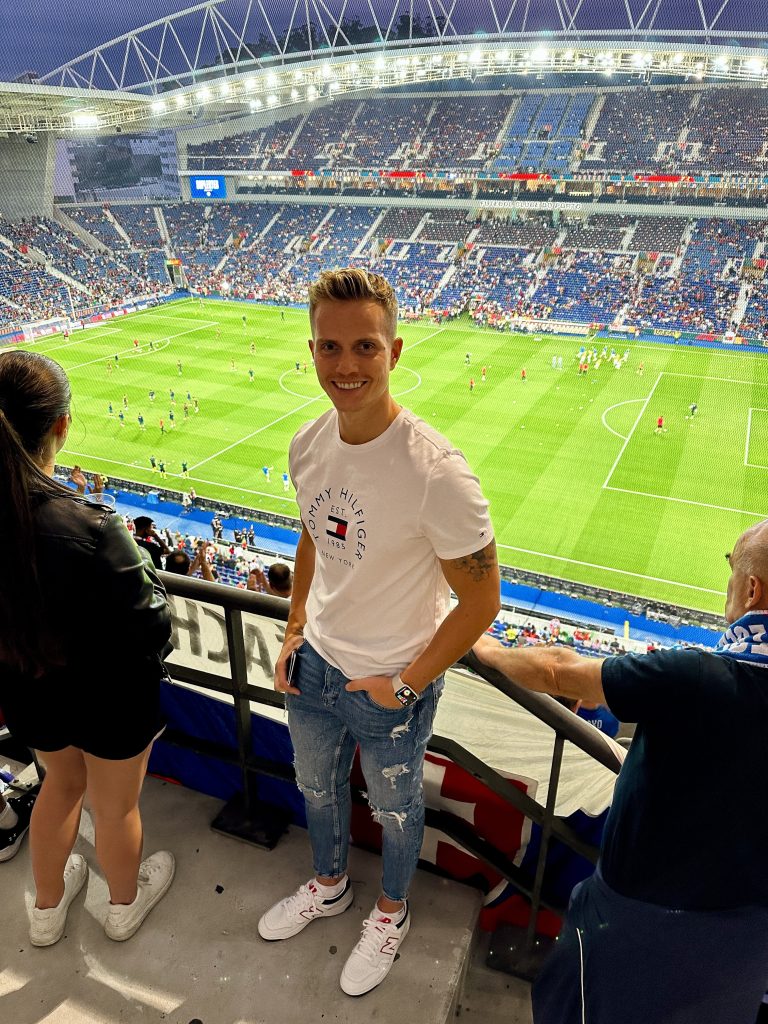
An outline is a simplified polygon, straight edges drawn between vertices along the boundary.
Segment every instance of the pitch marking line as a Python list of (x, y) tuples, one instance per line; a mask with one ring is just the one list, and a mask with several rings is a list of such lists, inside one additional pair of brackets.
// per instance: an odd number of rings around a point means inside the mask
[[(159, 339), (156, 343), (156, 351), (160, 346), (167, 347), (167, 343), (176, 338), (190, 334), (204, 329), (203, 325)], [(66, 368), (70, 371), (82, 368), (97, 363), (102, 363), (110, 358), (103, 356)], [(133, 353), (134, 348), (123, 350), (123, 354), (128, 355)]]
[(751, 437), (752, 417), (752, 412), (768, 413), (768, 409), (750, 407), (748, 411), (747, 431), (746, 436), (744, 462), (745, 467), (763, 469), (768, 469), (768, 467), (760, 464), (754, 464), (749, 462), (749, 450)]
[(643, 416), (656, 389), (664, 374), (662, 370), (658, 375), (648, 395), (643, 401), (642, 407), (625, 440), (602, 486), (603, 490), (607, 488), (610, 480), (630, 441), (639, 423)]
[(609, 426), (606, 420), (607, 414), (616, 408), (626, 405), (644, 401), (641, 397), (637, 399), (627, 400), (608, 407), (603, 413), (601, 418), (604, 427), (616, 436), (620, 437), (624, 441), (628, 440), (627, 436), (621, 434)]
[(768, 382), (763, 382), (751, 380), (738, 379), (678, 372), (664, 370), (662, 374), (666, 376), (690, 378), (708, 381), (715, 381), (728, 383), (743, 384), (754, 386), (759, 386), (768, 387)]
[(242, 438), (234, 442), (217, 452), (190, 467), (190, 471), (194, 470), (244, 442), (261, 433), (291, 416), (317, 401), (323, 396), (318, 396), (305, 402), (301, 405), (277, 418), (269, 423), (264, 425)]
[(640, 496), (653, 499), (668, 501), (712, 509), (719, 511), (725, 511), (741, 515), (745, 515), (759, 519), (767, 518), (765, 512), (760, 513), (726, 506), (721, 506), (709, 503), (667, 495), (661, 495), (617, 487), (604, 485), (604, 489), (612, 491)]
[(725, 596), (725, 592), (717, 590), (665, 579), (621, 569), (614, 567), (595, 564), (566, 557), (539, 552), (499, 543), (498, 547), (534, 556), (572, 564), (645, 580), (721, 596)]

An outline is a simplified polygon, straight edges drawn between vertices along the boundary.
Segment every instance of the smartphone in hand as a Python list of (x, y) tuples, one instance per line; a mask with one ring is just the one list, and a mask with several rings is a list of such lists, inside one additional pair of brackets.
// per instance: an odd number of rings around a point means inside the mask
[(292, 682), (297, 656), (297, 651), (295, 650), (290, 653), (287, 665), (286, 674), (287, 681), (290, 685)]

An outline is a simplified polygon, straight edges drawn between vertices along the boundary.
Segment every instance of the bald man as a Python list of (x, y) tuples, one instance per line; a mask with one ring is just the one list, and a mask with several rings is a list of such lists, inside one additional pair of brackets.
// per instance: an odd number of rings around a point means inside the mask
[(635, 736), (617, 782), (595, 875), (575, 888), (561, 937), (533, 987), (534, 1024), (754, 1024), (768, 977), (768, 521), (746, 530), (727, 557), (731, 569), (725, 612), (729, 626), (713, 652), (681, 649), (603, 659), (583, 658), (565, 646), (507, 650), (486, 636), (473, 649), (481, 661), (531, 690), (607, 706), (622, 721), (638, 723)]

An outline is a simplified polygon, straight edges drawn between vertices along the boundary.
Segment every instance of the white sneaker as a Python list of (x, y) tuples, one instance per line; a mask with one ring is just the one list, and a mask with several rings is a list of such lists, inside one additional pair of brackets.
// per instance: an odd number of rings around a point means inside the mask
[(340, 978), (341, 989), (348, 995), (357, 996), (368, 992), (381, 983), (392, 968), (400, 946), (410, 928), (410, 913), (406, 902), (406, 914), (400, 923), (395, 924), (388, 918), (379, 919), (369, 918), (364, 921), (361, 938), (347, 960)]
[(311, 921), (323, 917), (332, 917), (342, 914), (353, 902), (353, 893), (350, 880), (347, 878), (345, 887), (341, 894), (331, 899), (322, 899), (314, 879), (301, 886), (296, 893), (277, 903), (262, 916), (258, 924), (258, 931), (261, 937), (269, 941), (284, 939), (294, 936), (304, 929)]
[(64, 933), (68, 908), (83, 886), (88, 876), (88, 866), (83, 856), (73, 853), (68, 859), (64, 872), (64, 893), (57, 907), (46, 909), (40, 909), (33, 907), (30, 916), (30, 940), (33, 946), (48, 946), (57, 942)]
[(172, 883), (175, 871), (175, 859), (169, 851), (159, 851), (141, 862), (137, 883), (137, 894), (132, 904), (118, 905), (110, 905), (109, 910), (104, 926), (107, 936), (116, 941), (124, 941), (133, 936), (152, 909), (166, 893)]

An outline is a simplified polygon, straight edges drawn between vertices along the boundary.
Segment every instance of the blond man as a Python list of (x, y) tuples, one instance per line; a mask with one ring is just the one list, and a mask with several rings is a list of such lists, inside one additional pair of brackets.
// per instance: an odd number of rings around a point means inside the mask
[[(462, 454), (424, 422), (397, 403), (390, 390), (390, 376), (402, 355), (403, 341), (397, 334), (397, 302), (392, 288), (381, 276), (357, 268), (323, 273), (308, 291), (312, 337), (309, 344), (318, 378), (334, 408), (300, 429), (291, 443), (289, 463), (303, 525), (297, 552), (293, 592), (285, 642), (276, 667), (275, 688), (285, 693), (299, 788), (304, 794), (315, 876), (264, 914), (258, 926), (263, 939), (289, 939), (317, 918), (335, 916), (350, 907), (354, 895), (346, 872), (351, 803), (348, 778), (358, 744), (373, 818), (382, 824), (382, 893), (363, 924), (362, 936), (346, 962), (339, 982), (348, 995), (362, 995), (388, 975), (410, 926), (408, 892), (422, 845), (424, 818), (422, 783), (424, 757), (446, 669), (471, 646), (493, 619), (499, 607), (499, 575), (488, 505)], [(459, 600), (449, 612), (450, 589)]]

